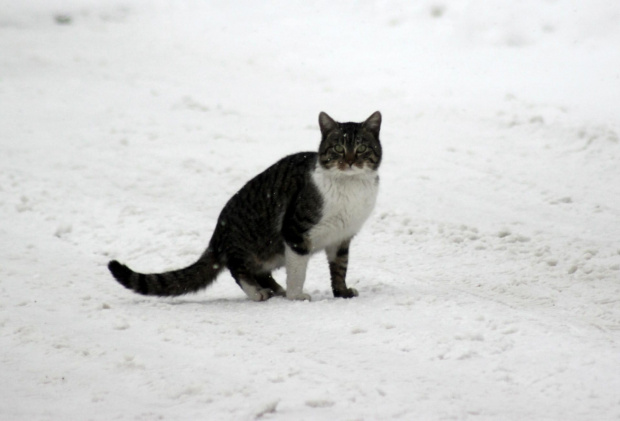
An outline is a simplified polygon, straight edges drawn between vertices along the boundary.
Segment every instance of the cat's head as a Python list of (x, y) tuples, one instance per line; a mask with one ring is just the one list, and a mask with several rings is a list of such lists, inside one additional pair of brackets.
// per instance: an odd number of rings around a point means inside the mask
[(377, 170), (381, 162), (382, 152), (379, 136), (382, 116), (378, 110), (362, 123), (339, 123), (322, 111), (319, 115), (319, 124), (322, 134), (322, 138), (319, 150), (319, 163), (324, 169), (338, 172), (342, 174), (353, 175)]

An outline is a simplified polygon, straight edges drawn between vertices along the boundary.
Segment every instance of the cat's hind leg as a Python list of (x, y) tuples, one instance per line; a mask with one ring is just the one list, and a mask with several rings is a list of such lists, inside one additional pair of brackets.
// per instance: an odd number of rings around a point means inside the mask
[(281, 296), (283, 297), (287, 295), (285, 289), (280, 286), (274, 279), (270, 273), (266, 274), (256, 275), (256, 280), (261, 287), (272, 290), (275, 296)]
[(263, 287), (257, 280), (258, 276), (241, 271), (230, 269), (231, 274), (237, 283), (245, 293), (251, 300), (259, 302), (261, 301), (265, 301), (274, 296), (274, 292), (272, 289)]

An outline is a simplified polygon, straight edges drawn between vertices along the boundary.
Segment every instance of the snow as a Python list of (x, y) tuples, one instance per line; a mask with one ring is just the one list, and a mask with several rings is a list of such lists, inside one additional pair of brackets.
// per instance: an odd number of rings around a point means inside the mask
[[(0, 416), (4, 420), (135, 420), (240, 419), (288, 420), (337, 419), (608, 420), (620, 418), (620, 188), (620, 5), (601, 0), (495, 2), (469, 1), (251, 2), (54, 0), (0, 1)], [(142, 297), (120, 287), (106, 271), (107, 260), (116, 258), (141, 271), (161, 271), (191, 264), (204, 250), (222, 205), (244, 182), (286, 154), (318, 147), (318, 113), (323, 110), (338, 120), (361, 121), (377, 109), (383, 113), (381, 185), (377, 207), (351, 248), (348, 282), (361, 296), (348, 301), (331, 297), (326, 262), (318, 255), (310, 262), (306, 290), (314, 299), (309, 303), (275, 298), (263, 303), (250, 302), (226, 273), (207, 291), (174, 299)]]

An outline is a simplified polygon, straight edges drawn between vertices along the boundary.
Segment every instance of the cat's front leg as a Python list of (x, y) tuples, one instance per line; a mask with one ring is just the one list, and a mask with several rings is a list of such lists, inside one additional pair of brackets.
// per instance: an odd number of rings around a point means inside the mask
[(287, 277), (286, 297), (290, 300), (311, 300), (311, 296), (303, 292), (303, 288), (305, 281), (306, 272), (310, 254), (300, 254), (295, 251), (286, 244), (285, 253), (285, 261)]
[(346, 284), (346, 277), (348, 262), (350, 239), (348, 239), (339, 244), (327, 247), (326, 252), (329, 264), (332, 289), (334, 297), (347, 298), (355, 297), (359, 295), (357, 290), (353, 288), (348, 288)]

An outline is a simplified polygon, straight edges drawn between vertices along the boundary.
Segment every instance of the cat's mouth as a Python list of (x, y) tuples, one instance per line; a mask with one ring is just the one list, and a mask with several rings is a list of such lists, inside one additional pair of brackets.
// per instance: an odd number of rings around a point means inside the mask
[(337, 166), (337, 168), (339, 172), (344, 174), (351, 175), (358, 174), (365, 171), (364, 164), (356, 164), (358, 163), (351, 164), (344, 162), (340, 162)]
[(323, 167), (333, 173), (335, 173), (349, 176), (350, 175), (354, 175), (364, 173), (372, 169), (373, 168), (366, 164), (368, 163), (360, 162), (349, 163), (345, 161), (335, 160), (330, 162), (322, 163)]

